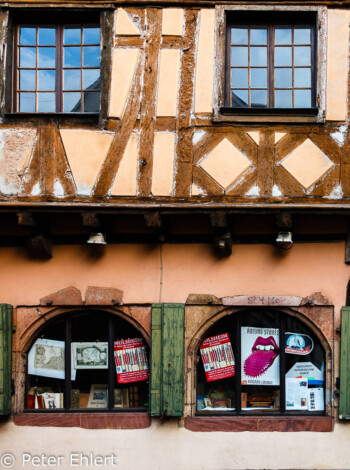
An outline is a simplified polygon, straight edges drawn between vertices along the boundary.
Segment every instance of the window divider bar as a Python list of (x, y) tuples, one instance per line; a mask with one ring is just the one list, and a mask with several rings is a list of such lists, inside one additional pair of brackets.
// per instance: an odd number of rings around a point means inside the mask
[(70, 410), (70, 406), (71, 382), (71, 346), (72, 334), (71, 329), (72, 327), (71, 322), (71, 318), (67, 316), (65, 323), (65, 398), (64, 403), (66, 411)]
[(114, 409), (114, 386), (115, 378), (114, 355), (114, 336), (115, 338), (114, 322), (110, 316), (108, 322), (108, 365), (109, 363), (108, 372), (108, 408), (110, 411)]
[(283, 415), (285, 412), (285, 395), (286, 397), (285, 388), (286, 363), (285, 356), (285, 316), (280, 314), (280, 346), (279, 344), (280, 352), (280, 413)]

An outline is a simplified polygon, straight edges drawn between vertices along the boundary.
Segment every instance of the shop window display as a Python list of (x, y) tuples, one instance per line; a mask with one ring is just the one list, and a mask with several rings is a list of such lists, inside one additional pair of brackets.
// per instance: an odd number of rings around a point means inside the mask
[(226, 317), (218, 321), (207, 333), (198, 350), (197, 387), (197, 413), (202, 414), (270, 414), (274, 415), (287, 414), (324, 414), (325, 378), (325, 355), (319, 339), (312, 330), (295, 317), (273, 310), (250, 310)]

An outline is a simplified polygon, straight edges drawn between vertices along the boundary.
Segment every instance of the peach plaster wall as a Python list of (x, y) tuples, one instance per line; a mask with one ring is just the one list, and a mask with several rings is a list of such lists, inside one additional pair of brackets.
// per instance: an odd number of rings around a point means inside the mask
[[(53, 258), (47, 261), (29, 260), (25, 249), (7, 248), (0, 248), (0, 277), (2, 281), (0, 288), (0, 301), (16, 305), (37, 305), (42, 297), (70, 286), (74, 286), (84, 293), (88, 286), (116, 287), (124, 292), (123, 303), (184, 302), (190, 293), (210, 294), (220, 297), (238, 295), (280, 295), (305, 297), (314, 292), (321, 292), (335, 307), (336, 317), (345, 301), (346, 287), (350, 274), (350, 267), (344, 263), (344, 243), (331, 243), (327, 244), (297, 244), (288, 252), (283, 252), (269, 245), (234, 245), (231, 257), (220, 259), (215, 257), (210, 245), (163, 245), (161, 249), (159, 245), (107, 245), (105, 254), (99, 258), (94, 258), (87, 246), (57, 246), (53, 248)], [(163, 278), (162, 292), (160, 296), (161, 265)]]

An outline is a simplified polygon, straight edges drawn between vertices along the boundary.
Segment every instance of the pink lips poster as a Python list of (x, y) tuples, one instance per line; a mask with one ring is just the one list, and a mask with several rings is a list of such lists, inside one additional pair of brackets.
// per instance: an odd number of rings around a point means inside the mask
[(223, 334), (207, 338), (201, 345), (200, 350), (206, 375), (207, 381), (209, 382), (234, 376), (235, 374), (235, 363), (232, 348), (228, 333)]
[(242, 373), (241, 380), (242, 385), (279, 385), (280, 381), (279, 362), (279, 330), (274, 328), (245, 327), (241, 327), (241, 369)]

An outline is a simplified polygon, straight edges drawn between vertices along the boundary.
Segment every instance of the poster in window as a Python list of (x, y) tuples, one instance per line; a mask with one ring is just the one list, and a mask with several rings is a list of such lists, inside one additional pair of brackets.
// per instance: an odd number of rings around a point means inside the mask
[(308, 380), (303, 378), (286, 378), (286, 410), (308, 410)]
[[(61, 341), (41, 338), (36, 340), (36, 341), (30, 350), (28, 356), (28, 373), (32, 375), (40, 376), (59, 379), (65, 379), (65, 342)], [(76, 371), (72, 357), (71, 376), (71, 380), (75, 380), (76, 376)]]
[(209, 382), (234, 376), (235, 374), (235, 362), (231, 344), (228, 333), (226, 333), (216, 336), (210, 337), (203, 341), (200, 350), (201, 355), (207, 380)]
[(307, 335), (297, 333), (287, 332), (285, 335), (285, 351), (287, 354), (302, 355), (307, 355), (311, 353), (313, 349), (314, 345), (313, 341), (311, 337)]
[(241, 366), (242, 374), (241, 381), (242, 385), (263, 385), (261, 386), (279, 385), (280, 381), (279, 346), (279, 330), (274, 328), (254, 327), (241, 327)]
[(145, 344), (143, 338), (134, 338), (132, 339), (119, 340), (114, 342), (114, 356), (117, 374), (118, 383), (130, 383), (148, 380), (149, 376), (148, 362), (146, 352)]

